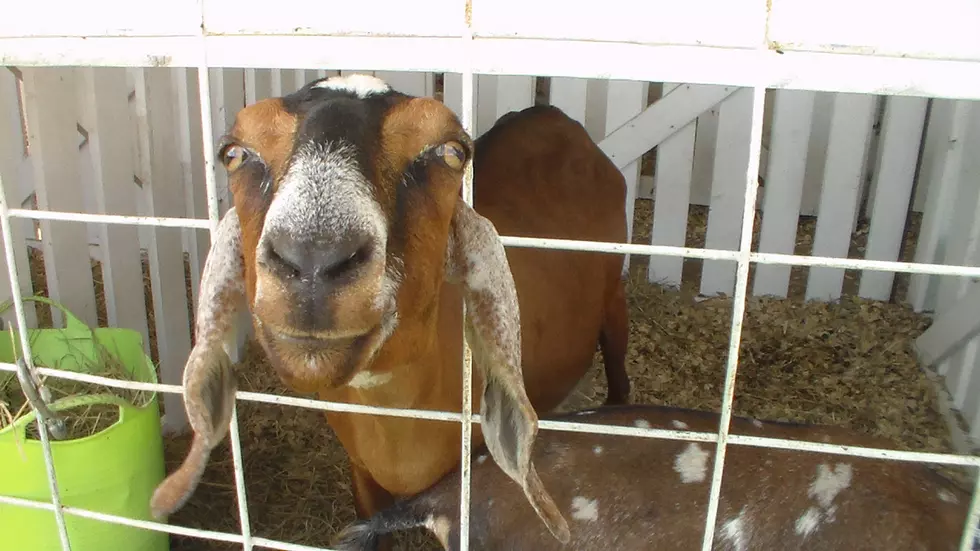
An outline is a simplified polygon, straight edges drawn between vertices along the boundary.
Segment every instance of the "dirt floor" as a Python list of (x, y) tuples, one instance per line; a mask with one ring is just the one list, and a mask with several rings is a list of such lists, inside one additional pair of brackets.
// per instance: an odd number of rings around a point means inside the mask
[[(927, 327), (928, 320), (902, 305), (859, 300), (847, 295), (839, 304), (805, 303), (797, 296), (788, 300), (750, 299), (741, 347), (734, 413), (768, 419), (802, 421), (841, 425), (891, 438), (899, 449), (952, 452), (951, 443), (930, 382), (918, 367), (911, 347), (913, 339)], [(321, 414), (314, 411), (241, 401), (239, 411), (251, 529), (254, 535), (310, 545), (327, 546), (334, 532), (354, 518), (346, 457)], [(633, 257), (628, 287), (631, 321), (628, 367), (635, 402), (717, 410), (720, 406), (732, 303), (724, 297), (696, 301), (699, 260), (686, 260), (684, 287), (676, 291), (645, 283), (645, 257)], [(214, 453), (201, 485), (188, 504), (171, 519), (174, 524), (237, 533), (239, 524), (230, 450), (225, 442)], [(250, 342), (245, 359), (237, 368), (241, 389), (291, 395), (276, 379), (257, 346)], [(600, 359), (566, 407), (577, 408), (600, 403), (606, 394)], [(652, 202), (637, 201), (634, 243), (648, 243)], [(235, 545), (173, 536), (173, 550), (190, 551), (237, 549)], [(707, 209), (692, 207), (687, 245), (703, 246)], [(188, 438), (174, 438), (166, 441), (168, 471), (174, 469), (187, 452)], [(418, 530), (401, 539), (399, 549), (438, 549), (434, 540)], [(800, 225), (797, 253), (806, 253), (813, 236), (813, 222), (804, 220)], [(806, 284), (806, 268), (795, 268), (791, 292), (799, 296)], [(861, 256), (863, 222), (856, 233), (851, 256)], [(847, 275), (848, 293), (856, 290), (857, 274)], [(912, 223), (908, 239), (913, 241), (916, 226)]]

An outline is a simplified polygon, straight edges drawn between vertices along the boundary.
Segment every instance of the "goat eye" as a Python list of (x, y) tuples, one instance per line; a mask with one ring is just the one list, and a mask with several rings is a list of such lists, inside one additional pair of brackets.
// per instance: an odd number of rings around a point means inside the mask
[(236, 145), (231, 145), (225, 149), (222, 156), (223, 163), (228, 171), (233, 171), (240, 167), (246, 159), (248, 155), (247, 151), (242, 146)]
[(465, 159), (465, 153), (462, 145), (454, 141), (450, 141), (435, 148), (434, 152), (446, 165), (455, 170), (462, 169)]

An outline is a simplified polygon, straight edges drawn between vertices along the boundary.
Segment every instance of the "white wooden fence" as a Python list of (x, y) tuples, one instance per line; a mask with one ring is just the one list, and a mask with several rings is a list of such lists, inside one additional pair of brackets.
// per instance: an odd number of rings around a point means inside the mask
[[(793, 254), (800, 215), (817, 217), (812, 256), (847, 257), (856, 222), (862, 214), (870, 219), (865, 259), (898, 261), (909, 211), (923, 215), (915, 262), (976, 265), (980, 224), (976, 221), (979, 181), (960, 177), (942, 157), (961, 154), (971, 102), (777, 89), (767, 104), (760, 175), (765, 180), (756, 205), (762, 210), (759, 252)], [(194, 218), (207, 216), (196, 68), (13, 68), (0, 72), (0, 123), (3, 139), (2, 171), (14, 206), (66, 211)], [(685, 246), (689, 205), (709, 206), (706, 248), (738, 249), (751, 108), (751, 90), (725, 86), (568, 78), (551, 78), (546, 97), (536, 97), (535, 77), (476, 75), (476, 134), (486, 132), (500, 115), (541, 102), (558, 106), (582, 124), (625, 174), (632, 199), (654, 199), (652, 244)], [(43, 249), (49, 294), (90, 323), (97, 323), (89, 258), (102, 262), (107, 323), (138, 329), (149, 343), (140, 254), (144, 250), (149, 260), (156, 340), (165, 383), (176, 383), (191, 343), (182, 256), (188, 254), (194, 300), (208, 244), (207, 230), (141, 226), (138, 233), (123, 226), (88, 224), (87, 234), (69, 223), (14, 219), (25, 245)], [(353, 71), (254, 69), (211, 69), (213, 141), (218, 139), (244, 104), (292, 92), (314, 78)], [(980, 434), (980, 340), (949, 356), (974, 335), (947, 336), (937, 346), (952, 395), (976, 434)], [(934, 310), (944, 316), (969, 289), (965, 278), (914, 275), (907, 298), (917, 310)], [(378, 75), (403, 92), (449, 98), (448, 104), (460, 113), (461, 75), (377, 71)], [(806, 299), (835, 300), (842, 295), (844, 269), (812, 267), (807, 282)], [(735, 284), (735, 262), (709, 259), (703, 265), (700, 286), (702, 294), (731, 293)], [(790, 266), (757, 265), (752, 293), (787, 297)], [(681, 284), (682, 256), (651, 256), (647, 279), (672, 286)], [(859, 295), (888, 301), (894, 285), (893, 273), (869, 271), (861, 275)], [(640, 175), (640, 157), (656, 147), (655, 175)], [(229, 206), (223, 172), (217, 171), (221, 213)], [(22, 272), (21, 289), (32, 289), (26, 272)], [(16, 248), (26, 266), (26, 246)], [(7, 282), (0, 282), (0, 293), (9, 293)], [(180, 396), (166, 395), (175, 407)], [(631, 221), (634, 201), (626, 206)]]

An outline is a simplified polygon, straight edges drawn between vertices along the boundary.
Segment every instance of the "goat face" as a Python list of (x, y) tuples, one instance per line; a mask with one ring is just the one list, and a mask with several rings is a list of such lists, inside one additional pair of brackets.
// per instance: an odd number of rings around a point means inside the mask
[(431, 317), (444, 274), (451, 226), (461, 187), (463, 170), (472, 153), (472, 143), (453, 112), (435, 99), (410, 97), (391, 90), (383, 81), (365, 75), (315, 80), (290, 96), (261, 101), (240, 111), (229, 134), (220, 143), (218, 155), (229, 173), (229, 181), (241, 227), (247, 291), (257, 335), (284, 381), (298, 391), (312, 391), (346, 384), (373, 356), (402, 319)]

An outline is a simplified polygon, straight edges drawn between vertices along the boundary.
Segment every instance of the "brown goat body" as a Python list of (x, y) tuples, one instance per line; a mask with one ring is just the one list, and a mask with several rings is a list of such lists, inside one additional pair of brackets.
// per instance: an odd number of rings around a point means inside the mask
[[(462, 402), (462, 338), (464, 327), (473, 351), (473, 407), (482, 417), (472, 434), (475, 447), (484, 444), (558, 540), (567, 539), (567, 528), (530, 463), (538, 411), (550, 411), (566, 399), (591, 366), (598, 344), (603, 356), (609, 388), (607, 403), (627, 403), (630, 387), (624, 368), (628, 327), (621, 254), (503, 247), (498, 235), (626, 242), (625, 183), (621, 174), (579, 124), (554, 107), (535, 107), (506, 115), (474, 144), (448, 107), (435, 100), (399, 94), (375, 78), (357, 75), (317, 80), (289, 96), (264, 100), (243, 109), (218, 149), (227, 171), (235, 206), (222, 220), (206, 266), (197, 318), (197, 342), (185, 369), (184, 397), (197, 445), (180, 469), (160, 486), (152, 504), (158, 517), (173, 511), (194, 490), (208, 453), (226, 433), (234, 386), (222, 347), (227, 345), (231, 316), (248, 307), (258, 339), (282, 381), (295, 391), (316, 393), (321, 399), (374, 406), (460, 411)], [(458, 423), (329, 411), (326, 417), (350, 457), (356, 510), (364, 518), (388, 506), (395, 496), (411, 496), (432, 485), (460, 462), (461, 430)], [(464, 168), (473, 161), (475, 207), (466, 206), (460, 197)]]
[[(716, 448), (712, 443), (548, 430), (539, 433), (532, 458), (545, 485), (569, 522), (571, 538), (565, 546), (554, 540), (536, 519), (521, 495), (485, 453), (475, 455), (472, 465), (470, 549), (485, 551), (617, 550), (621, 551), (700, 550)], [(713, 546), (717, 550), (826, 550), (955, 551), (958, 547), (971, 495), (923, 464), (732, 444), (728, 445)], [(342, 531), (333, 547), (345, 551), (372, 551), (376, 536), (425, 525), (449, 551), (459, 549), (459, 473), (456, 469), (432, 487)], [(657, 406), (609, 406), (548, 418), (564, 421), (714, 433), (720, 417), (715, 413)], [(733, 417), (731, 433), (736, 434), (890, 448), (890, 443), (838, 427), (760, 421)]]

